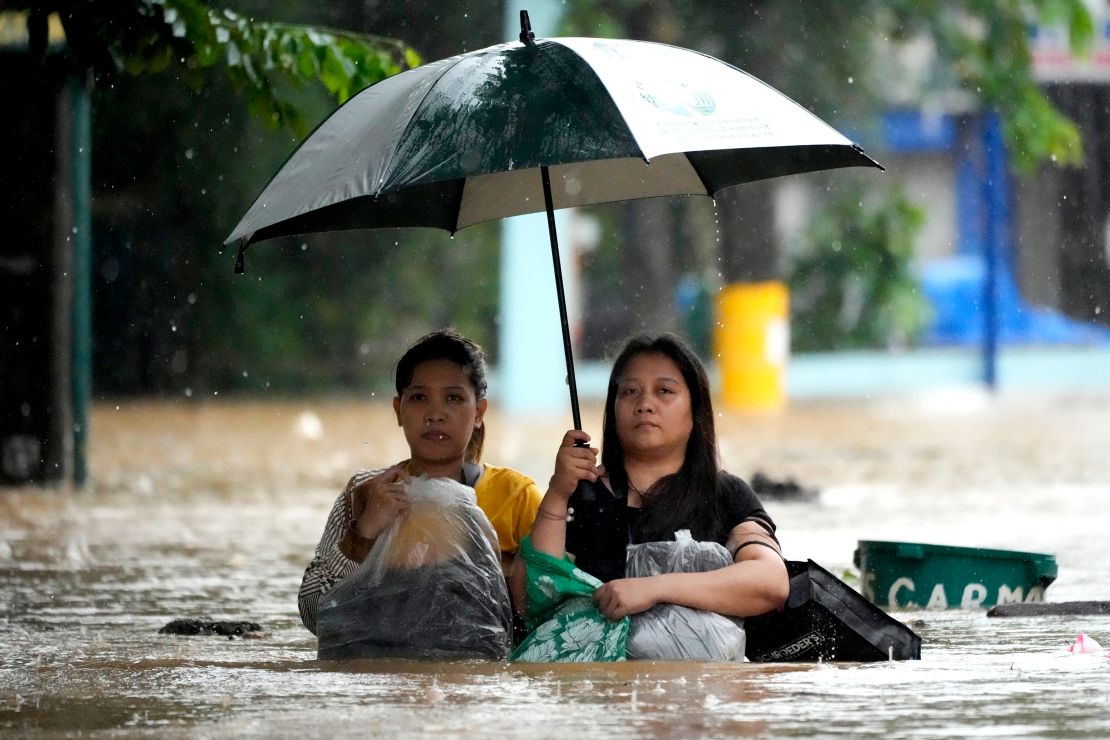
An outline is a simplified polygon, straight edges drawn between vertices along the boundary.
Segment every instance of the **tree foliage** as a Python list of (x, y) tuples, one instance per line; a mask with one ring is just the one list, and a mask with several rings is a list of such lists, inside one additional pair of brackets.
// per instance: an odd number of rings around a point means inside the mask
[(914, 239), (924, 223), (925, 212), (897, 191), (885, 193), (875, 202), (867, 202), (865, 193), (859, 188), (842, 193), (816, 216), (809, 228), (805, 247), (791, 257), (792, 269), (789, 282), (791, 288), (792, 346), (797, 351), (828, 351), (878, 347), (901, 348), (911, 345), (927, 325), (931, 314), (912, 269)]
[[(777, 2), (773, 0), (700, 0), (696, 5), (685, 0), (569, 0), (565, 32), (574, 35), (630, 37), (699, 49), (758, 76), (841, 129), (865, 141), (881, 141), (881, 111), (905, 106), (960, 115), (993, 110), (999, 115), (1010, 157), (1018, 171), (1027, 173), (1040, 163), (1079, 166), (1084, 153), (1076, 125), (1052, 102), (1033, 76), (1030, 30), (1036, 25), (1067, 29), (1074, 54), (1085, 54), (1094, 35), (1092, 20), (1084, 0), (848, 0), (830, 3)], [(726, 282), (777, 279), (786, 267), (794, 292), (794, 347), (799, 350), (911, 344), (926, 319), (925, 305), (913, 278), (910, 235), (921, 217), (891, 193), (881, 194), (882, 205), (865, 211), (859, 203), (873, 201), (851, 186), (860, 176), (839, 170), (819, 196), (830, 202), (812, 219), (807, 248), (798, 254), (777, 245), (770, 186), (757, 183), (718, 196), (720, 258), (716, 275)], [(668, 238), (665, 234), (652, 240), (655, 247)]]
[[(172, 35), (185, 2), (131, 2), (158, 40), (123, 27), (128, 16), (118, 8), (99, 8), (105, 53), (81, 52), (82, 64), (94, 70), (98, 83), (93, 93), (93, 218), (94, 378), (97, 394), (158, 393), (197, 399), (239, 391), (304, 392), (385, 390), (392, 366), (408, 342), (434, 328), (451, 324), (495, 350), (498, 291), (496, 225), (473, 227), (453, 238), (439, 231), (404, 230), (268, 243), (251, 251), (247, 275), (232, 274), (234, 251), (221, 253), (221, 242), (264, 184), (294, 148), (302, 131), (316, 124), (357, 88), (419, 61), (409, 45), (386, 38), (433, 29), (485, 45), (501, 40), (468, 30), (464, 13), (433, 8), (401, 15), (415, 26), (352, 13), (353, 3), (289, 2), (273, 10), (284, 18), (351, 26), (376, 33), (338, 32), (305, 25), (259, 22), (239, 2), (235, 13), (211, 10), (192, 0), (187, 5), (204, 13), (184, 18), (185, 37)], [(72, 15), (73, 34), (95, 33)], [(329, 83), (327, 73), (333, 66), (337, 74), (358, 73)], [(363, 51), (351, 51), (345, 41), (364, 44)], [(243, 95), (260, 116), (248, 115)], [(433, 22), (432, 13), (445, 15), (442, 24)], [(300, 48), (296, 58), (279, 53)]]
[(46, 17), (57, 12), (65, 31), (68, 50), (81, 65), (91, 68), (99, 81), (108, 83), (123, 72), (135, 76), (157, 74), (168, 70), (196, 91), (205, 84), (205, 69), (221, 68), (232, 85), (244, 96), (250, 110), (277, 125), (285, 125), (303, 136), (308, 124), (287, 84), (322, 83), (339, 104), (370, 84), (420, 63), (419, 55), (402, 41), (379, 36), (290, 24), (259, 21), (227, 9), (217, 9), (200, 0), (115, 0), (111, 2), (90, 2), (86, 0), (35, 0), (31, 2), (3, 2), (4, 7), (27, 11), (31, 52), (41, 56), (46, 50)]
[[(727, 0), (702, 0), (693, 14), (685, 0), (571, 0), (568, 24), (575, 33), (653, 39), (698, 48), (745, 69), (785, 90), (819, 114), (855, 124), (895, 93), (917, 98), (958, 96), (976, 105), (995, 109), (1001, 116), (1007, 142), (1017, 167), (1027, 170), (1041, 160), (1073, 165), (1082, 162), (1080, 139), (1076, 126), (1051, 103), (1032, 76), (1029, 29), (1033, 23), (1067, 27), (1074, 52), (1085, 53), (1094, 35), (1093, 22), (1083, 0), (858, 0), (830, 3), (784, 3), (773, 0), (751, 0), (741, 5)], [(897, 50), (911, 44), (929, 46), (935, 73), (921, 81), (909, 81), (896, 62)]]
[[(262, 0), (237, 1), (234, 12), (200, 0), (0, 0), (0, 8), (26, 11), (33, 48), (45, 50), (45, 17), (57, 12), (66, 30), (69, 53), (94, 73), (94, 287), (98, 392), (183, 392), (268, 388), (291, 390), (380, 387), (403, 344), (430, 329), (451, 323), (495, 349), (497, 304), (496, 226), (476, 227), (451, 238), (437, 232), (388, 232), (303, 245), (296, 240), (251, 251), (247, 276), (233, 277), (231, 254), (218, 254), (219, 244), (251, 200), (308, 128), (361, 88), (420, 61), (401, 36), (441, 55), (503, 41), (498, 22), (502, 4), (484, 0), (463, 4), (395, 3), (382, 0), (298, 1), (267, 6)], [(784, 90), (819, 114), (862, 130), (894, 86), (910, 100), (956, 92), (1001, 111), (1015, 161), (1076, 162), (1079, 150), (1075, 130), (1042, 95), (1030, 75), (1026, 29), (1033, 19), (1067, 24), (1079, 49), (1090, 36), (1090, 20), (1080, 0), (853, 0), (830, 3), (786, 3), (767, 0), (567, 0), (568, 22), (576, 34), (642, 38), (698, 48), (742, 67)], [(910, 92), (879, 46), (918, 44), (923, 38), (940, 62), (937, 73)], [(244, 6), (275, 15), (375, 31), (367, 33), (257, 20)], [(608, 291), (614, 313), (636, 314), (626, 289)], [(853, 219), (839, 219), (841, 229), (854, 228)], [(257, 116), (249, 119), (236, 96)], [(869, 233), (887, 233), (879, 222)]]
[(949, 70), (956, 85), (999, 113), (1003, 124), (1004, 134), (1015, 164), (1020, 170), (1029, 171), (1038, 162), (1047, 160), (1066, 165), (1079, 165), (1082, 161), (1082, 148), (1077, 127), (1053, 105), (1033, 77), (1029, 31), (1033, 23), (1067, 27), (1073, 52), (1087, 54), (1094, 33), (1093, 22), (1084, 0), (960, 0), (954, 3), (935, 0), (896, 0), (885, 4), (890, 33), (897, 39), (928, 37), (935, 43), (938, 58)]

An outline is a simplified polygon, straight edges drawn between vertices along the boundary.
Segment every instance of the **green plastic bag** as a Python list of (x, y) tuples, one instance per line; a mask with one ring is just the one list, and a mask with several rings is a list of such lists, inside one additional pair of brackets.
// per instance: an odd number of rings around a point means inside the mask
[(602, 584), (599, 580), (579, 569), (567, 559), (558, 559), (534, 549), (529, 535), (521, 543), (520, 551), (527, 568), (525, 625), (531, 633), (512, 653), (511, 660), (525, 662), (612, 662), (625, 660), (630, 622), (628, 617), (613, 622), (601, 614), (592, 597), (594, 593)]

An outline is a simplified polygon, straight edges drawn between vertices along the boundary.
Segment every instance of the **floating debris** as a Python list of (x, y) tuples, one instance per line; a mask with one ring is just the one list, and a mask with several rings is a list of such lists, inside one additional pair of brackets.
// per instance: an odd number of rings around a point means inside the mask
[(775, 480), (757, 470), (750, 480), (751, 487), (761, 499), (766, 500), (804, 502), (808, 503), (817, 501), (819, 494), (819, 489), (803, 486), (790, 478), (782, 480)]
[(215, 621), (203, 619), (175, 619), (158, 630), (159, 634), (192, 635), (216, 635), (225, 636), (231, 639), (235, 637), (245, 637), (250, 633), (261, 632), (262, 628), (258, 623), (243, 621)]
[(1037, 616), (1078, 615), (1086, 616), (1095, 615), (1110, 615), (1110, 601), (1071, 601), (1069, 602), (1030, 602), (999, 604), (989, 609), (986, 613), (986, 617), (1014, 617)]

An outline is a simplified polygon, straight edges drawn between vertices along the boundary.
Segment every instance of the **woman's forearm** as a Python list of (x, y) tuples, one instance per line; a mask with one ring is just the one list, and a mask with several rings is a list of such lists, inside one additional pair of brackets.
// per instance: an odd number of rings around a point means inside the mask
[(778, 609), (784, 604), (789, 592), (789, 581), (785, 566), (781, 559), (764, 557), (745, 560), (718, 570), (699, 573), (671, 573), (652, 577), (658, 580), (653, 585), (662, 596), (657, 603), (671, 603), (726, 615), (739, 617), (754, 616)]
[(544, 497), (540, 505), (531, 532), (531, 539), (533, 547), (539, 551), (556, 558), (561, 558), (565, 557), (567, 516), (567, 500), (549, 494)]

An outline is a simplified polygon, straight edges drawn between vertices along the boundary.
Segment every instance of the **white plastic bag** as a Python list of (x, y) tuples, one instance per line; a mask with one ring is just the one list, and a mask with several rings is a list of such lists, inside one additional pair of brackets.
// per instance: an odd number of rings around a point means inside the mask
[[(745, 660), (745, 635), (742, 618), (732, 617), (672, 604), (660, 604), (632, 617), (628, 646), (628, 659), (679, 660), (694, 660), (728, 662)], [(716, 542), (700, 542), (693, 540), (688, 529), (676, 533), (674, 542), (651, 542), (628, 546), (626, 572), (627, 577), (640, 577), (679, 572), (706, 572), (731, 565), (733, 561), (726, 548)]]
[(318, 620), (319, 659), (394, 657), (439, 659), (462, 658), (507, 659), (511, 643), (511, 611), (506, 583), (501, 568), (497, 534), (477, 503), (474, 490), (450, 479), (420, 477), (408, 480), (405, 487), (410, 509), (378, 538), (360, 568), (322, 596)]

